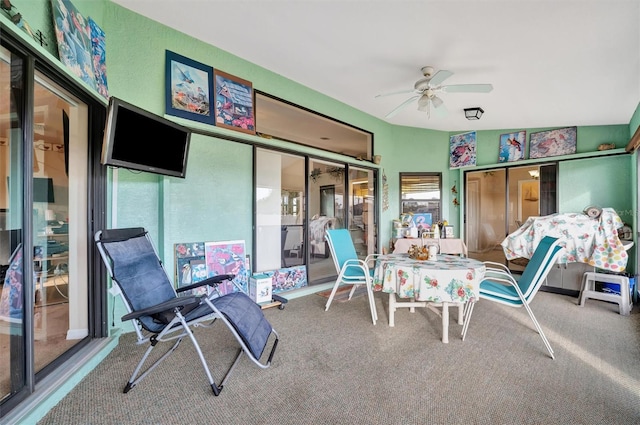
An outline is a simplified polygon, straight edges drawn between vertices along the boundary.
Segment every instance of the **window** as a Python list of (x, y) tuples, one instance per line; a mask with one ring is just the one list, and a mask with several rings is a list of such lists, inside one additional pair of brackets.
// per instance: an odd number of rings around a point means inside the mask
[(438, 222), (441, 218), (441, 205), (442, 183), (441, 173), (400, 173), (401, 213), (432, 213), (432, 222)]
[(358, 158), (369, 159), (373, 157), (373, 134), (366, 131), (302, 107), (271, 96), (256, 90), (255, 100), (256, 104), (256, 129), (259, 134), (265, 137), (278, 139)]

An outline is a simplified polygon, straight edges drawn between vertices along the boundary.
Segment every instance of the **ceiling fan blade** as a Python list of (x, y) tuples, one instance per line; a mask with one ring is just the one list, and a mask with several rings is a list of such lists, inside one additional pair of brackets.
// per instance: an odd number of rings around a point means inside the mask
[(492, 91), (493, 87), (491, 84), (461, 84), (457, 85), (450, 85), (442, 86), (441, 89), (443, 92), (450, 93), (487, 93)]
[(418, 110), (421, 111), (426, 111), (427, 106), (428, 107), (430, 99), (428, 95), (424, 94), (418, 99)]
[(435, 113), (436, 116), (442, 118), (447, 116), (448, 114), (448, 110), (444, 104), (440, 104), (442, 105), (434, 109)]
[(386, 115), (385, 118), (390, 118), (392, 117), (409, 104), (419, 97), (421, 95), (416, 95), (411, 97), (405, 101)]
[(452, 72), (448, 70), (440, 70), (430, 79), (430, 83), (431, 87), (439, 86), (445, 80), (453, 75), (453, 72)]
[(393, 95), (410, 93), (414, 91), (415, 90), (411, 89), (409, 90), (405, 90), (387, 93), (379, 94), (375, 95), (375, 98), (384, 97)]
[(438, 108), (442, 106), (443, 105), (443, 101), (439, 97), (434, 95), (431, 100), (433, 100), (432, 101), (434, 108)]

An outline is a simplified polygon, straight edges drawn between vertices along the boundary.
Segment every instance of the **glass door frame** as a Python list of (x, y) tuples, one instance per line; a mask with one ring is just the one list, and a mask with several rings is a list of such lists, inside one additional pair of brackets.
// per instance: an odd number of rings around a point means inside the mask
[[(253, 247), (251, 260), (252, 264), (251, 270), (257, 273), (270, 270), (262, 270), (257, 264), (266, 264), (257, 257), (263, 252), (259, 246), (259, 224), (257, 220), (258, 181), (263, 181), (257, 175), (258, 170), (257, 159), (257, 149), (280, 155), (291, 155), (304, 159), (304, 193), (301, 205), (300, 217), (302, 218), (303, 242), (299, 249), (294, 250), (295, 254), (301, 256), (305, 267), (307, 271), (307, 281), (313, 286), (327, 282), (336, 277), (338, 272), (332, 271), (332, 276), (324, 275), (311, 283), (309, 270), (312, 252), (310, 248), (310, 222), (315, 213), (320, 213), (320, 194), (317, 190), (318, 211), (310, 211), (310, 198), (317, 195), (310, 195), (310, 185), (315, 184), (319, 190), (322, 186), (333, 185), (336, 199), (340, 198), (341, 205), (335, 204), (334, 211), (341, 227), (349, 228), (351, 224), (350, 212), (352, 194), (350, 189), (340, 193), (335, 189), (341, 184), (346, 188), (351, 186), (350, 178), (351, 172), (361, 173), (365, 172), (370, 174), (367, 188), (369, 194), (362, 198), (367, 200), (369, 207), (364, 215), (368, 217), (368, 231), (363, 234), (367, 237), (362, 243), (370, 253), (378, 252), (379, 215), (377, 198), (379, 194), (378, 184), (380, 169), (350, 164), (342, 161), (313, 156), (291, 150), (281, 149), (260, 145), (254, 145), (254, 194), (253, 198), (254, 224)], [(322, 164), (330, 164), (328, 170), (314, 171), (313, 163)], [(280, 242), (280, 250), (276, 250), (286, 256), (285, 239)], [(332, 270), (335, 270), (330, 254), (325, 260), (329, 262)], [(267, 261), (272, 264), (281, 263), (274, 257)], [(328, 177), (328, 183), (322, 183), (324, 177)], [(270, 238), (275, 242), (277, 238), (273, 234)], [(340, 175), (338, 180), (338, 168), (340, 168)], [(280, 186), (280, 190), (286, 189)], [(283, 257), (282, 262), (287, 260)]]
[[(523, 163), (515, 163), (509, 166), (505, 166), (478, 170), (468, 170), (464, 172), (465, 195), (464, 210), (465, 242), (469, 248), (469, 255), (484, 261), (492, 261), (501, 262), (509, 267), (514, 273), (523, 271), (523, 266), (506, 260), (502, 252), (502, 259), (492, 257), (489, 251), (499, 249), (500, 242), (508, 235), (516, 230), (520, 226), (517, 222), (520, 208), (520, 202), (518, 190), (521, 182), (529, 180), (538, 182), (538, 193), (536, 198), (538, 215), (546, 215), (557, 212), (558, 206), (557, 192), (558, 172), (558, 161), (544, 161), (546, 162)], [(496, 227), (484, 220), (482, 216), (478, 218), (475, 211), (470, 211), (474, 206), (478, 206), (479, 213), (486, 212), (486, 208), (482, 208), (482, 193), (476, 194), (470, 187), (472, 175), (481, 175), (485, 178), (499, 177), (503, 181), (491, 183), (491, 188), (502, 187), (504, 198), (504, 204), (495, 213), (502, 215), (502, 219), (498, 218)], [(535, 176), (531, 175), (514, 179), (516, 172), (522, 168), (526, 172), (536, 169), (540, 172)], [(471, 243), (470, 237), (476, 237), (480, 243)], [(474, 230), (469, 227), (476, 223), (480, 227)], [(479, 196), (478, 202), (471, 200), (471, 196)], [(522, 217), (522, 221), (529, 217)], [(474, 247), (479, 249), (474, 251)]]
[(45, 394), (56, 387), (54, 373), (76, 353), (88, 346), (91, 340), (108, 336), (108, 313), (107, 278), (97, 250), (93, 249), (93, 234), (106, 226), (106, 168), (100, 165), (100, 157), (107, 102), (94, 93), (85, 88), (59, 69), (60, 65), (50, 62), (49, 58), (27, 45), (2, 25), (0, 42), (3, 48), (22, 59), (24, 64), (20, 69), (22, 87), (20, 113), (22, 120), (20, 131), (22, 147), (22, 182), (32, 182), (34, 130), (34, 102), (35, 72), (39, 72), (88, 106), (88, 150), (86, 154), (88, 179), (87, 198), (87, 264), (89, 335), (74, 347), (57, 358), (39, 372), (35, 374), (33, 345), (34, 337), (33, 319), (34, 305), (24, 300), (34, 299), (35, 294), (33, 282), (33, 243), (34, 237), (32, 212), (33, 188), (30, 183), (23, 186), (22, 210), (23, 276), (24, 281), (23, 300), (25, 321), (24, 328), (24, 381), (21, 389), (8, 395), (0, 403), (1, 419), (34, 394)]

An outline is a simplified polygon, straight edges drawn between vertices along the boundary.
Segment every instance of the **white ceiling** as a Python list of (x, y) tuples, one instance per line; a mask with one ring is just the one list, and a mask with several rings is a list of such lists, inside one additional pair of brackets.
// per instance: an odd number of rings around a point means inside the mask
[[(422, 76), (420, 69), (426, 65), (455, 72), (444, 84), (492, 83), (494, 90), (487, 94), (444, 93), (440, 95), (448, 112), (445, 117), (417, 111), (415, 102), (387, 121), (400, 125), (449, 131), (621, 124), (628, 124), (640, 100), (640, 0), (610, 0), (584, 1), (490, 0), (408, 1), (402, 0), (298, 1), (112, 0), (122, 6), (197, 38), (381, 119), (411, 95), (407, 93), (375, 99), (376, 94), (413, 89), (413, 83)], [(485, 111), (480, 121), (467, 121), (463, 115), (463, 108), (481, 106)], [(269, 87), (255, 87), (268, 93)], [(251, 75), (237, 75), (249, 80)]]

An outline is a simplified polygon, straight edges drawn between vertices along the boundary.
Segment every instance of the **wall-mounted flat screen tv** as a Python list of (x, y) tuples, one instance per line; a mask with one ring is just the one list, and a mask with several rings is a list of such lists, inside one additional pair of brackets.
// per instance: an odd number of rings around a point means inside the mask
[(187, 159), (191, 135), (191, 131), (187, 128), (164, 118), (151, 113), (115, 97), (111, 97), (109, 105), (102, 152), (102, 163), (106, 165), (184, 178), (186, 174)]

